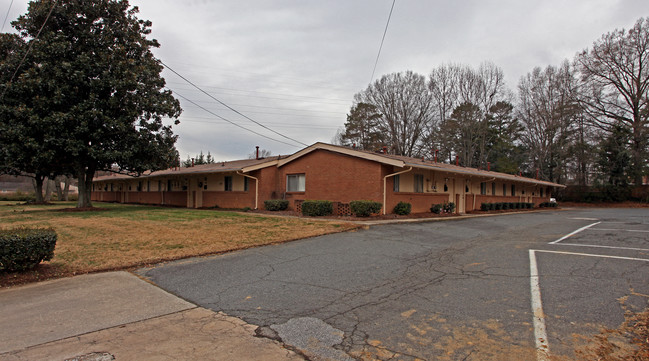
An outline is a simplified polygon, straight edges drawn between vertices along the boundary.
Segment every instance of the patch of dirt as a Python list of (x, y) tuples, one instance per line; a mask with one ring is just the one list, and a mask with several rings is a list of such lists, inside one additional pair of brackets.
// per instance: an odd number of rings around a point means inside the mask
[(588, 361), (592, 360), (605, 361), (645, 361), (649, 360), (649, 307), (643, 311), (639, 312), (633, 312), (628, 309), (625, 310), (625, 321), (616, 329), (603, 329), (599, 335), (595, 335), (593, 340), (586, 346), (576, 351), (578, 361)]
[(20, 272), (12, 272), (0, 271), (0, 287), (9, 287), (21, 285), (34, 282), (38, 282), (57, 278), (73, 276), (75, 273), (60, 266), (48, 263), (41, 263), (31, 270)]

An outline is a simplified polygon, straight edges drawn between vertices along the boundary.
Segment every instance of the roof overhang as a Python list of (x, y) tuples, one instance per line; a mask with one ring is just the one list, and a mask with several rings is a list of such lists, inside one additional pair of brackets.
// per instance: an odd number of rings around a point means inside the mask
[(505, 180), (507, 181), (554, 187), (565, 188), (565, 185), (524, 177), (502, 173), (485, 171), (480, 171), (469, 169), (450, 169), (432, 164), (431, 165), (427, 165), (416, 163), (410, 163), (406, 162), (405, 165), (410, 166), (414, 168), (429, 169), (452, 174), (461, 174), (486, 180), (493, 179)]
[(257, 170), (273, 166), (277, 166), (279, 162), (278, 160), (274, 160), (270, 161), (241, 168), (240, 170), (242, 173), (246, 173)]
[(397, 167), (403, 168), (406, 164), (400, 160), (392, 159), (369, 153), (357, 151), (355, 150), (332, 145), (324, 143), (316, 143), (302, 150), (301, 150), (286, 158), (279, 161), (277, 166), (280, 167), (286, 164), (317, 150), (324, 150), (340, 154), (348, 155), (354, 157), (368, 160)]

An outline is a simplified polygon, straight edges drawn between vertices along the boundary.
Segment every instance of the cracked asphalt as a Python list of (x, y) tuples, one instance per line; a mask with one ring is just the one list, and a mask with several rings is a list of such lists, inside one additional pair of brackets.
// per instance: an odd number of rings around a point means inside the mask
[[(621, 301), (633, 307), (647, 307), (649, 262), (572, 255), (577, 252), (649, 259), (649, 233), (624, 234), (627, 229), (649, 230), (649, 209), (579, 209), (433, 222), (374, 226), (367, 230), (318, 237), (284, 244), (245, 250), (217, 256), (180, 261), (140, 270), (140, 274), (166, 290), (203, 307), (228, 314), (260, 327), (258, 334), (280, 339), (312, 360), (338, 359), (463, 360), (536, 360), (535, 338), (530, 301), (530, 249), (559, 251), (564, 253), (537, 253), (542, 296), (545, 310), (550, 348), (555, 355), (569, 357), (584, 341), (575, 335), (593, 336), (602, 326), (617, 327), (623, 320)], [(587, 230), (570, 238), (570, 245), (552, 245), (548, 243), (591, 223), (594, 219), (607, 220), (606, 230)], [(620, 244), (636, 250), (585, 247), (590, 244)]]

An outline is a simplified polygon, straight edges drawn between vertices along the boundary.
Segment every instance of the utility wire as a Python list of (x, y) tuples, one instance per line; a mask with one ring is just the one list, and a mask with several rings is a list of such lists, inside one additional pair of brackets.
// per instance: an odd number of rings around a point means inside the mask
[[(190, 103), (215, 116), (227, 122), (240, 128), (270, 140), (277, 142), (294, 147), (299, 148), (299, 147), (293, 144), (290, 144), (283, 141), (272, 138), (260, 133), (253, 130), (247, 128), (230, 120), (219, 115), (202, 106), (178, 93), (172, 90), (174, 94), (185, 100)], [(172, 89), (166, 88), (170, 90)]]
[(30, 43), (28, 48), (9, 81), (1, 96), (0, 95), (0, 100), (2, 100), (7, 92), (11, 86), (13, 80), (17, 74), (20, 68), (23, 64), (32, 48), (34, 43), (36, 42), (40, 34), (50, 17), (53, 11), (57, 4), (58, 0), (54, 0), (52, 5), (43, 23), (39, 29), (37, 33)]
[(2, 26), (2, 28), (0, 28), (0, 32), (3, 32), (5, 25), (9, 15), (11, 9), (13, 4), (14, 0), (11, 0), (10, 4), (4, 19)]
[(158, 60), (162, 65), (185, 81), (206, 95), (215, 100), (219, 103), (235, 113), (256, 124), (284, 138), (304, 146), (308, 146), (307, 144), (278, 132), (247, 116), (218, 99), (202, 89), (186, 78), (171, 68), (160, 60)]
[(372, 83), (381, 52), (385, 37), (387, 32), (391, 17), (394, 7), (396, 0), (393, 0), (393, 2), (387, 21), (384, 31), (380, 46), (375, 62), (370, 81), (370, 85)]

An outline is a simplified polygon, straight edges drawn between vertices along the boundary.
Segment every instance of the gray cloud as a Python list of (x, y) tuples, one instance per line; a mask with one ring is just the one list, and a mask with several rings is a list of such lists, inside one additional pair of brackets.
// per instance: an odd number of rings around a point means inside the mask
[[(338, 127), (343, 125), (354, 94), (367, 86), (391, 4), (390, 0), (329, 1), (301, 1), (225, 0), (213, 1), (131, 0), (131, 4), (139, 6), (141, 18), (153, 21), (153, 36), (161, 42), (161, 48), (154, 51), (159, 58), (215, 96), (249, 116), (288, 136), (309, 144), (319, 141), (330, 141)], [(649, 15), (649, 3), (645, 0), (560, 0), (534, 1), (494, 0), (452, 1), (397, 0), (375, 77), (389, 73), (410, 70), (425, 74), (440, 64), (452, 62), (476, 66), (483, 61), (491, 61), (503, 68), (509, 87), (514, 91), (519, 78), (537, 66), (556, 65), (587, 47), (603, 34), (618, 28), (629, 28), (640, 17)], [(258, 145), (277, 154), (288, 154), (300, 149), (268, 140), (244, 131), (218, 119), (181, 99), (184, 112), (175, 131), (180, 136), (178, 147), (182, 157), (208, 150), (219, 159), (244, 158)], [(274, 138), (285, 140), (232, 113), (166, 70), (164, 74), (170, 88), (224, 117)], [(11, 20), (26, 11), (26, 0), (15, 0), (10, 16)], [(5, 12), (11, 0), (0, 0), (0, 14)]]

